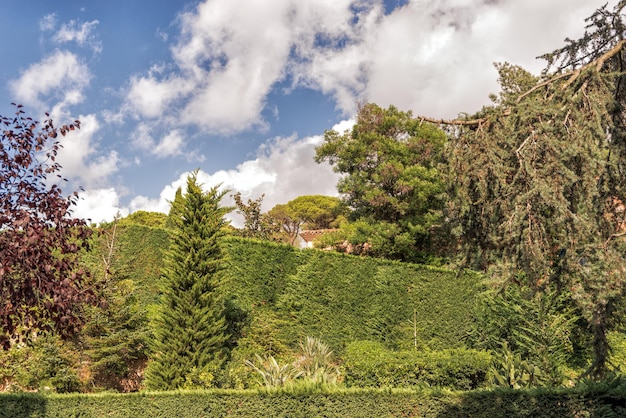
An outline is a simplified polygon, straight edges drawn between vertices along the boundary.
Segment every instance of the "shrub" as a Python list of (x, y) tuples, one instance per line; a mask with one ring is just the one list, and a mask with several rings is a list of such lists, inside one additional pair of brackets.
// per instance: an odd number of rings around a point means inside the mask
[(369, 341), (360, 341), (349, 344), (346, 348), (344, 356), (345, 382), (347, 386), (364, 387), (406, 387), (424, 385), (445, 387), (463, 390), (474, 389), (486, 384), (488, 370), (492, 361), (491, 355), (487, 352), (461, 348), (436, 351), (412, 351), (408, 350), (396, 351), (389, 350), (380, 343)]
[(521, 359), (521, 357), (518, 353), (514, 353), (509, 349), (508, 345), (505, 341), (491, 370), (494, 378), (494, 385), (502, 387), (506, 387), (515, 389), (526, 388), (537, 386), (541, 380), (541, 370), (537, 367)]
[(271, 355), (263, 355), (255, 354), (256, 362), (245, 359), (244, 364), (254, 370), (262, 379), (264, 385), (268, 388), (282, 387), (288, 384), (294, 383), (298, 379), (310, 384), (314, 387), (325, 385), (336, 385), (339, 374), (337, 366), (332, 360), (332, 350), (318, 338), (306, 337), (304, 341), (299, 344), (300, 350), (294, 361), (282, 365)]
[(256, 363), (249, 360), (244, 361), (246, 365), (251, 368), (261, 376), (264, 385), (268, 388), (282, 387), (291, 382), (303, 374), (303, 372), (297, 370), (297, 369), (292, 363), (280, 364), (278, 362), (273, 356), (269, 355), (261, 356), (256, 353)]
[[(567, 368), (576, 365), (577, 359), (584, 356), (580, 351), (583, 344), (578, 339), (579, 315), (567, 306), (568, 295), (546, 288), (540, 291), (521, 285), (511, 285), (501, 290), (494, 289), (481, 295), (477, 303), (474, 327), (470, 335), (470, 344), (475, 348), (493, 351), (500, 354), (498, 363), (511, 365), (516, 362), (528, 365), (522, 367), (533, 371), (532, 385), (559, 385), (563, 382)], [(502, 342), (507, 343), (503, 350)]]
[(8, 350), (0, 351), (0, 380), (6, 388), (16, 391), (47, 389), (62, 393), (79, 391), (83, 385), (78, 372), (78, 353), (74, 351), (69, 343), (63, 344), (59, 336), (52, 334), (43, 334), (33, 339), (26, 344), (12, 347)]

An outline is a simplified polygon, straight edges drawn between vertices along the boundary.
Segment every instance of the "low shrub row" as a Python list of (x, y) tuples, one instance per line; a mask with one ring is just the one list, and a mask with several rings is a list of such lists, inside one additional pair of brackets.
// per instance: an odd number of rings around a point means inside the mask
[(385, 348), (381, 343), (369, 341), (362, 341), (349, 344), (344, 355), (345, 385), (356, 387), (409, 387), (417, 385), (423, 385), (443, 387), (460, 390), (474, 389), (483, 386), (487, 383), (487, 372), (492, 362), (491, 355), (487, 352), (461, 348), (436, 351), (424, 350), (412, 350), (392, 351)]
[(69, 395), (15, 394), (0, 394), (0, 418), (93, 417), (224, 417), (405, 417), (409, 416), (432, 417), (487, 417), (504, 416), (527, 417), (561, 417), (574, 416), (597, 417), (626, 417), (626, 388), (622, 385), (616, 388), (598, 385), (591, 388), (550, 389), (455, 392), (425, 389), (416, 391), (404, 390), (358, 389), (330, 390), (231, 391), (221, 390), (208, 391), (119, 394), (73, 394)]

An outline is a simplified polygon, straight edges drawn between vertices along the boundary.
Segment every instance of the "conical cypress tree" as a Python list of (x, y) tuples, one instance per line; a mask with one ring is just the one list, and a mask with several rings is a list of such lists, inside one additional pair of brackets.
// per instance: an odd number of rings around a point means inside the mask
[(186, 193), (182, 202), (172, 208), (171, 218), (173, 222), (172, 239), (170, 248), (166, 255), (164, 271), (162, 277), (162, 297), (158, 313), (154, 321), (154, 336), (151, 359), (146, 372), (146, 387), (153, 389), (166, 390), (184, 387), (210, 386), (214, 384), (212, 377), (214, 372), (220, 370), (226, 357), (227, 325), (224, 315), (224, 306), (220, 291), (220, 282), (223, 263), (220, 241), (225, 223), (224, 216), (231, 209), (218, 206), (225, 193), (213, 188), (207, 193), (202, 192), (195, 173), (188, 177)]

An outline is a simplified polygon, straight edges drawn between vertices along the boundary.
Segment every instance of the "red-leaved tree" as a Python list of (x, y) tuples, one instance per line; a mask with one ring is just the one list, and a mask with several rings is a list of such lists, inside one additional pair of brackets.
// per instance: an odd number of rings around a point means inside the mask
[(87, 247), (90, 230), (82, 219), (74, 219), (70, 212), (71, 206), (76, 204), (78, 196), (76, 192), (65, 198), (58, 184), (66, 180), (58, 173), (61, 167), (55, 160), (61, 146), (56, 138), (81, 127), (79, 121), (56, 128), (50, 118), (42, 124), (25, 115), (22, 105), (13, 105), (17, 108), (14, 117), (0, 116), (1, 139), (0, 144), (0, 346), (6, 349), (16, 342), (39, 331), (55, 331), (66, 337), (76, 332), (82, 324), (79, 308), (82, 304), (96, 302), (95, 292), (88, 285), (89, 274), (78, 266), (78, 252)]

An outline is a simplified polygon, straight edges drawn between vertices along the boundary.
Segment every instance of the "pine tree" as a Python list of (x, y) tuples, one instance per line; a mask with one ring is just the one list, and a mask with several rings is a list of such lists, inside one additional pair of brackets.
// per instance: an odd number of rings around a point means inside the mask
[(224, 215), (232, 209), (220, 206), (220, 202), (225, 193), (215, 187), (204, 193), (197, 181), (197, 177), (195, 172), (188, 177), (186, 194), (171, 216), (174, 225), (170, 249), (166, 254), (161, 304), (158, 314), (154, 321), (154, 339), (151, 360), (146, 371), (146, 386), (152, 389), (167, 390), (185, 387), (215, 386), (215, 372), (219, 372), (227, 355), (226, 344), (228, 339), (223, 300), (220, 294), (221, 273), (224, 267), (220, 242), (225, 224)]
[(343, 175), (336, 186), (346, 206), (350, 208), (349, 220), (354, 224), (344, 224), (342, 241), (347, 240), (356, 249), (352, 252), (412, 262), (427, 262), (431, 257), (432, 232), (440, 222), (444, 193), (444, 187), (438, 166), (441, 162), (446, 140), (444, 132), (413, 117), (411, 111), (403, 112), (392, 106), (386, 109), (369, 102), (359, 108), (356, 123), (351, 131), (341, 133), (332, 130), (325, 132), (323, 143), (316, 148), (316, 162), (328, 161), (335, 171)]
[(524, 277), (526, 284), (538, 291), (553, 289), (571, 294), (573, 301), (588, 321), (593, 339), (594, 359), (587, 374), (598, 379), (606, 375), (609, 349), (606, 334), (614, 323), (615, 313), (625, 293), (626, 277), (626, 182), (626, 129), (626, 42), (622, 11), (626, 2), (621, 0), (612, 13), (604, 7), (589, 17), (586, 34), (578, 41), (567, 40), (567, 46), (544, 56), (549, 65), (539, 79), (520, 68), (506, 64), (498, 66), (502, 91), (499, 97), (492, 97), (496, 105), (484, 109), (472, 118), (454, 121), (422, 119), (439, 124), (453, 125), (450, 147), (451, 181), (456, 199), (453, 215), (460, 223), (467, 246), (469, 266), (492, 269), (493, 274), (514, 284), (517, 278)]

